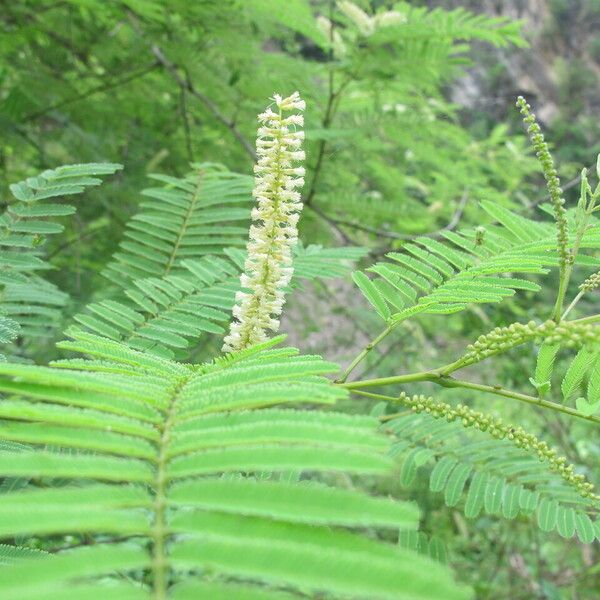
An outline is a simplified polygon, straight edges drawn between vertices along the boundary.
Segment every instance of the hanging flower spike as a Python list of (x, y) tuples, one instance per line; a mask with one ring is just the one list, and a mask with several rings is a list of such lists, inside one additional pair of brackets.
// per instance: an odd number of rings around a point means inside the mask
[(297, 241), (297, 224), (302, 206), (300, 190), (304, 183), (305, 168), (296, 165), (306, 157), (301, 148), (305, 133), (298, 129), (304, 125), (303, 116), (297, 113), (285, 116), (285, 112), (305, 110), (305, 103), (295, 91), (291, 96), (284, 98), (277, 94), (272, 97), (278, 111), (273, 111), (270, 107), (257, 117), (260, 124), (256, 143), (257, 163), (254, 168), (255, 180), (253, 195), (257, 200), (251, 214), (253, 222), (250, 228), (244, 272), (240, 278), (242, 291), (237, 292), (230, 332), (224, 339), (223, 352), (237, 351), (268, 339), (268, 331), (275, 332), (279, 329), (279, 318), (285, 301), (284, 290), (291, 280), (293, 272), (292, 251)]

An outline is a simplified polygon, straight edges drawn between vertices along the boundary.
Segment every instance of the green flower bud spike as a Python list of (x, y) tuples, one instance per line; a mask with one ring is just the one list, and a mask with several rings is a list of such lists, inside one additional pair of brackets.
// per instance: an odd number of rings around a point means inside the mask
[(467, 406), (459, 404), (454, 407), (447, 403), (436, 401), (432, 398), (421, 395), (409, 396), (403, 392), (397, 400), (417, 413), (424, 412), (437, 419), (445, 419), (449, 421), (458, 420), (465, 428), (472, 427), (488, 434), (495, 439), (507, 440), (517, 447), (536, 455), (541, 462), (546, 462), (551, 470), (557, 473), (584, 498), (597, 502), (600, 498), (593, 490), (593, 484), (585, 480), (585, 476), (575, 473), (573, 465), (569, 464), (565, 457), (559, 456), (556, 450), (550, 448), (546, 442), (540, 441), (535, 435), (525, 432), (521, 426), (506, 425), (499, 419), (474, 410)]
[(572, 256), (568, 247), (568, 226), (564, 200), (557, 171), (552, 157), (540, 127), (536, 120), (535, 116), (531, 111), (531, 107), (522, 96), (519, 96), (516, 104), (524, 118), (524, 123), (528, 126), (527, 131), (542, 168), (551, 202), (557, 227), (557, 244), (560, 263), (562, 271), (572, 262)]

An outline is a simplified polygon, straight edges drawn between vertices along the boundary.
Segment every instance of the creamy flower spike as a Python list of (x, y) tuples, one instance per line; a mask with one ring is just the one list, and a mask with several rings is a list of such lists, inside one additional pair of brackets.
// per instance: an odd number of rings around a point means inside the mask
[(279, 318), (285, 301), (284, 290), (291, 280), (293, 272), (293, 247), (297, 242), (297, 224), (302, 206), (300, 190), (304, 183), (305, 169), (296, 165), (306, 157), (301, 148), (305, 133), (298, 129), (305, 123), (301, 114), (284, 114), (291, 111), (304, 111), (305, 103), (296, 92), (287, 98), (274, 94), (273, 99), (277, 112), (270, 108), (258, 116), (259, 126), (256, 144), (257, 162), (254, 168), (255, 182), (253, 194), (257, 202), (251, 213), (253, 223), (250, 228), (244, 272), (240, 278), (242, 291), (237, 292), (230, 332), (224, 339), (223, 352), (232, 352), (266, 340), (269, 332), (276, 332), (279, 327)]

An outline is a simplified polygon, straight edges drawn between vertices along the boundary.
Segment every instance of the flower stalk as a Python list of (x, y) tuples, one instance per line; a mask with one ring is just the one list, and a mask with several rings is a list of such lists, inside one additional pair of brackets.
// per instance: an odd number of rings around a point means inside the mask
[(290, 283), (293, 272), (293, 248), (297, 241), (297, 225), (302, 206), (300, 190), (304, 183), (305, 169), (297, 164), (304, 160), (305, 155), (301, 148), (304, 137), (302, 115), (291, 111), (304, 111), (305, 103), (297, 92), (286, 98), (274, 94), (273, 99), (277, 112), (270, 107), (258, 116), (259, 126), (256, 143), (257, 163), (254, 168), (255, 184), (253, 192), (256, 202), (251, 214), (253, 222), (250, 228), (244, 272), (240, 277), (241, 289), (237, 294), (230, 331), (224, 340), (223, 352), (238, 351), (268, 339), (268, 332), (276, 332), (279, 327), (279, 319), (285, 300), (285, 289)]

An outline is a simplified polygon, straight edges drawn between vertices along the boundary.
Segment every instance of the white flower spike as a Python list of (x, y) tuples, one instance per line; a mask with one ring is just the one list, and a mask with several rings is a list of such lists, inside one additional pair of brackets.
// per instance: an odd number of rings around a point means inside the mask
[(253, 222), (250, 228), (245, 271), (240, 278), (242, 290), (236, 294), (236, 302), (229, 334), (224, 339), (223, 352), (233, 352), (266, 340), (269, 332), (276, 332), (279, 327), (279, 318), (285, 301), (284, 290), (291, 280), (293, 272), (292, 259), (292, 250), (297, 241), (297, 225), (302, 207), (300, 189), (304, 183), (305, 168), (296, 165), (306, 157), (301, 148), (305, 133), (297, 128), (303, 126), (303, 116), (297, 113), (285, 116), (286, 112), (305, 109), (305, 104), (297, 91), (285, 99), (276, 93), (272, 98), (278, 110), (267, 109), (257, 117), (260, 124), (256, 143), (257, 163), (254, 168), (255, 180), (253, 195), (257, 200), (251, 214)]

